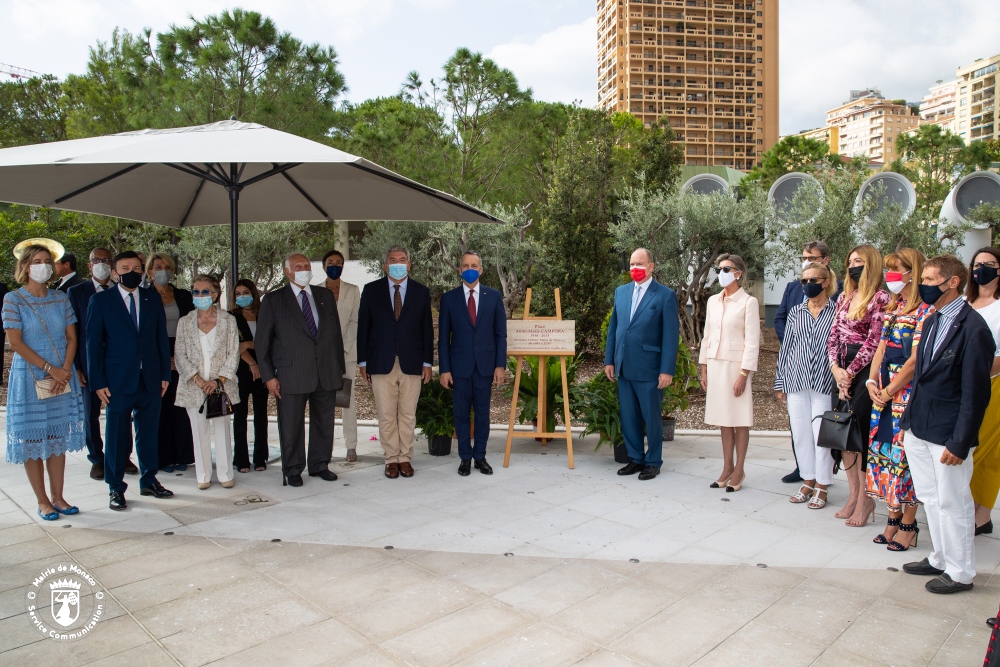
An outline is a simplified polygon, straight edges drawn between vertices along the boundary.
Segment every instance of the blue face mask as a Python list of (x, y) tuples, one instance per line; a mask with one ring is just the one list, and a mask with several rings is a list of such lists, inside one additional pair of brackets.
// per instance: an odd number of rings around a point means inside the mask
[(480, 275), (479, 271), (472, 269), (466, 269), (461, 274), (462, 278), (467, 284), (471, 284), (475, 283), (478, 279)]
[(253, 297), (250, 295), (242, 295), (236, 297), (235, 302), (238, 307), (243, 308), (247, 308), (251, 306), (253, 302)]
[(200, 297), (193, 297), (193, 304), (197, 309), (202, 310), (206, 310), (210, 308), (213, 304), (213, 300), (211, 296), (204, 297), (198, 296)]
[(407, 264), (390, 264), (388, 267), (388, 275), (395, 280), (401, 280), (407, 277)]
[(340, 278), (343, 271), (343, 266), (331, 265), (325, 267), (326, 274), (330, 280), (336, 280)]

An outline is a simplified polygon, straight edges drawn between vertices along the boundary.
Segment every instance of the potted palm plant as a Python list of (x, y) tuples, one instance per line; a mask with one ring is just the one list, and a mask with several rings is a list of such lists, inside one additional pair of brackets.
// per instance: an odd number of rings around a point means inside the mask
[(661, 406), (661, 417), (663, 425), (663, 441), (670, 441), (674, 439), (677, 413), (682, 412), (689, 407), (689, 398), (691, 391), (700, 386), (698, 378), (698, 367), (685, 343), (681, 339), (678, 348), (677, 362), (672, 384), (664, 390)]
[(599, 438), (595, 451), (599, 450), (602, 445), (606, 443), (612, 446), (616, 463), (628, 463), (629, 459), (624, 442), (621, 425), (620, 410), (616, 384), (608, 380), (603, 372), (598, 374), (584, 386), (582, 398), (577, 405), (576, 415), (585, 425), (584, 436), (597, 433)]
[(422, 387), (416, 411), (416, 425), (428, 439), (428, 454), (435, 456), (447, 456), (451, 454), (452, 436), (454, 428), (454, 418), (452, 392), (441, 385), (436, 375), (430, 383)]

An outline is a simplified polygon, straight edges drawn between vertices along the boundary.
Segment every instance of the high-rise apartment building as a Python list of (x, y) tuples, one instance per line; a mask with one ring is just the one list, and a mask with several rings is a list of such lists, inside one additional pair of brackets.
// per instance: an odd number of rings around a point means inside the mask
[(746, 171), (759, 162), (760, 154), (778, 141), (778, 0), (597, 0), (598, 51), (598, 106), (605, 109), (630, 112), (647, 124), (665, 118), (686, 146), (686, 164), (700, 166), (725, 166)]
[(1000, 66), (1000, 53), (990, 58), (981, 59), (972, 64), (957, 69), (958, 100), (956, 124), (958, 133), (967, 143), (1000, 138), (995, 110), (997, 73)]
[(928, 94), (923, 97), (919, 109), (921, 124), (936, 124), (946, 130), (955, 131), (955, 122), (957, 101), (956, 94), (958, 89), (957, 80), (947, 81), (939, 81), (936, 85), (931, 87)]
[(898, 157), (896, 144), (900, 135), (914, 130), (920, 123), (916, 110), (906, 105), (904, 100), (886, 100), (877, 89), (852, 90), (850, 99), (841, 105), (827, 112), (827, 126), (833, 126), (838, 128), (840, 154), (848, 157), (867, 156), (872, 163), (887, 164)]

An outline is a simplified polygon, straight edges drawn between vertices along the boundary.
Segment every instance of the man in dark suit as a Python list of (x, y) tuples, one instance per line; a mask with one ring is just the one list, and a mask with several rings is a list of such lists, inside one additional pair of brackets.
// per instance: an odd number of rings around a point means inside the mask
[[(260, 376), (276, 400), (283, 475), (286, 483), (294, 487), (303, 486), (302, 472), (307, 469), (309, 476), (335, 482), (337, 475), (328, 469), (333, 447), (336, 391), (343, 387), (345, 356), (337, 305), (333, 293), (326, 288), (310, 284), (312, 278), (311, 263), (307, 256), (296, 252), (286, 258), (284, 271), (289, 284), (265, 296), (261, 304), (254, 341)], [(310, 418), (308, 458), (305, 437), (305, 410), (308, 403)]]
[(967, 461), (971, 448), (978, 444), (978, 433), (990, 399), (990, 372), (996, 347), (991, 331), (983, 318), (961, 296), (968, 278), (968, 270), (962, 261), (950, 254), (930, 258), (924, 266), (919, 287), (921, 299), (935, 308), (934, 314), (927, 318), (913, 344), (914, 370), (909, 401), (900, 421), (915, 492), (924, 505), (932, 546), (931, 554), (922, 561), (904, 564), (904, 572), (918, 575), (939, 575), (925, 584), (926, 590), (935, 593), (950, 593), (972, 589), (976, 571), (973, 539), (975, 528), (974, 504), (970, 490), (973, 462)]
[(126, 250), (115, 257), (112, 266), (118, 281), (117, 286), (97, 293), (90, 299), (87, 311), (87, 377), (98, 398), (107, 406), (105, 439), (104, 472), (110, 491), (109, 507), (113, 510), (126, 510), (127, 504), (124, 494), (127, 487), (123, 477), (132, 443), (131, 424), (134, 418), (136, 433), (135, 444), (141, 475), (139, 484), (141, 495), (167, 499), (174, 494), (162, 486), (155, 477), (158, 467), (158, 432), (161, 398), (170, 381), (170, 350), (162, 301), (154, 289), (141, 288), (143, 269), (136, 252)]
[[(793, 306), (804, 303), (806, 299), (800, 280), (796, 279), (787, 283), (779, 306), (774, 318), (774, 327), (780, 345), (783, 341), (788, 314)], [(804, 244), (800, 260), (803, 269), (811, 263), (817, 263), (829, 266), (831, 255), (829, 246), (820, 239)], [(794, 471), (783, 477), (782, 481), (786, 483), (800, 483), (802, 479), (797, 466)], [(842, 290), (842, 281), (838, 279), (838, 290), (832, 299), (837, 300)], [(793, 446), (792, 450), (794, 458), (795, 454)]]
[(77, 273), (77, 261), (73, 253), (66, 252), (60, 260), (54, 262), (54, 268), (56, 275), (61, 278), (54, 288), (66, 293), (70, 288), (85, 282)]
[[(458, 449), (461, 461), (458, 471), (463, 476), (470, 475), (470, 463), (475, 459), (475, 468), (485, 475), (493, 472), (485, 457), (490, 428), (491, 386), (500, 386), (504, 383), (506, 363), (506, 317), (501, 292), (481, 285), (482, 259), (478, 252), (468, 251), (461, 258), (462, 285), (444, 294), (441, 299), (439, 321), (439, 348), (440, 382), (446, 388), (453, 388), (453, 403), (455, 430), (458, 437)], [(471, 444), (469, 414), (474, 406), (475, 446)]]
[[(613, 311), (609, 325), (605, 353), (605, 373), (609, 380), (617, 378), (623, 436), (631, 462), (618, 471), (619, 476), (639, 473), (639, 480), (651, 480), (659, 474), (662, 463), (662, 429), (661, 406), (663, 390), (671, 384), (675, 373), (679, 339), (679, 317), (676, 295), (673, 290), (656, 282), (652, 277), (655, 266), (650, 251), (641, 247), (630, 256), (630, 272), (634, 282), (616, 288)], [(646, 426), (646, 449), (643, 443), (642, 424)]]
[(385, 475), (390, 479), (413, 476), (412, 458), (415, 438), (416, 408), (422, 383), (427, 384), (432, 377), (433, 351), (433, 328), (430, 293), (427, 287), (409, 278), (410, 264), (408, 250), (394, 245), (384, 256), (382, 265), (388, 277), (366, 284), (360, 300), (357, 346), (357, 359), (363, 377), (372, 387), (379, 423), (379, 436), (384, 451)]
[[(107, 248), (96, 248), (90, 252), (88, 265), (92, 278), (70, 288), (67, 294), (76, 317), (77, 340), (85, 342), (79, 346), (75, 361), (77, 373), (84, 395), (85, 429), (88, 452), (88, 459), (92, 464), (90, 475), (93, 480), (104, 480), (104, 448), (100, 428), (101, 401), (87, 381), (87, 351), (86, 342), (88, 306), (91, 298), (98, 292), (113, 288), (114, 284), (110, 281), (112, 256)], [(125, 474), (138, 474), (138, 469), (129, 457), (125, 465)]]

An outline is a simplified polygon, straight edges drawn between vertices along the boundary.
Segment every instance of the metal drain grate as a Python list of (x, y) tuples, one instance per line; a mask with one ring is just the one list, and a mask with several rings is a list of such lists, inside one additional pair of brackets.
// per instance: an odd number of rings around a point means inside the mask
[(249, 492), (244, 495), (194, 504), (166, 511), (166, 513), (180, 523), (186, 525), (220, 518), (265, 507), (276, 506), (278, 502), (257, 492)]

